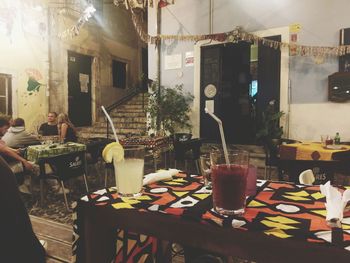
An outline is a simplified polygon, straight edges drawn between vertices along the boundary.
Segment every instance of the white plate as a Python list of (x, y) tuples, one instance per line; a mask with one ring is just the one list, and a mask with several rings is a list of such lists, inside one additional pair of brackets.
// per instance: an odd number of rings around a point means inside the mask
[(339, 150), (343, 148), (342, 145), (326, 145), (327, 150), (328, 149)]

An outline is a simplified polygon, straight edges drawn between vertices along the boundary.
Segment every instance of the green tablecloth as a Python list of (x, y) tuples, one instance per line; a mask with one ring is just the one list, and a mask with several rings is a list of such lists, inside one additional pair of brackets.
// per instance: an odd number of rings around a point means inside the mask
[(85, 151), (86, 149), (86, 145), (77, 143), (75, 143), (69, 142), (71, 143), (60, 144), (42, 145), (38, 145), (30, 146), (27, 148), (26, 157), (27, 160), (36, 163), (41, 159), (44, 158), (52, 157), (56, 156), (73, 152)]

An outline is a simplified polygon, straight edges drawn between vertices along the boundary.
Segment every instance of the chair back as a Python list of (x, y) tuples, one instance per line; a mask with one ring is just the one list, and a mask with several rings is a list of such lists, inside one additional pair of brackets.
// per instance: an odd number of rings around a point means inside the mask
[(64, 181), (68, 179), (86, 174), (86, 166), (85, 151), (79, 151), (81, 152), (77, 152), (65, 154), (45, 159), (45, 163), (48, 163), (52, 168), (54, 173), (53, 177), (57, 177), (60, 180)]
[(174, 141), (187, 141), (191, 139), (192, 138), (192, 134), (190, 133), (175, 133), (174, 136)]
[(266, 165), (273, 166), (277, 166), (277, 165), (279, 158), (279, 146), (283, 144), (299, 143), (300, 141), (295, 140), (291, 139), (281, 138), (283, 139), (274, 140), (265, 144), (264, 147), (266, 157), (265, 161)]
[(109, 143), (114, 141), (106, 138), (102, 138), (96, 137), (98, 138), (89, 138), (87, 142), (85, 142), (85, 143), (87, 147), (87, 160), (88, 164), (94, 164), (98, 162), (99, 161), (99, 157), (101, 157), (103, 149)]
[(191, 157), (189, 158), (195, 160), (199, 159), (200, 153), (200, 148), (202, 144), (202, 140), (198, 138), (194, 138), (196, 139), (191, 139), (184, 141), (178, 141), (174, 140), (173, 144), (174, 148), (175, 160), (185, 160), (187, 156), (185, 156), (187, 152), (191, 152)]

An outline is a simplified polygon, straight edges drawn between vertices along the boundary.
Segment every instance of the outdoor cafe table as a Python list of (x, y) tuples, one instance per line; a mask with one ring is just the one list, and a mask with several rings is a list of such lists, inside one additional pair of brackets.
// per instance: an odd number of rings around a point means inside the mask
[(86, 145), (84, 144), (77, 143), (71, 142), (67, 142), (69, 143), (60, 144), (56, 143), (52, 144), (48, 144), (28, 146), (26, 151), (25, 158), (29, 161), (30, 161), (39, 165), (39, 169), (38, 174), (39, 172), (41, 176), (45, 175), (45, 161), (47, 158), (75, 152), (86, 151)]
[(297, 182), (299, 174), (306, 169), (312, 169), (315, 175), (317, 184), (324, 183), (329, 180), (332, 180), (334, 172), (346, 173), (350, 172), (350, 145), (340, 145), (341, 149), (331, 149), (324, 147), (321, 143), (309, 142), (302, 143), (284, 144), (279, 146), (279, 168), (291, 177), (293, 181)]
[(73, 261), (86, 263), (107, 262), (144, 262), (138, 259), (154, 259), (158, 262), (167, 262), (160, 251), (160, 240), (165, 240), (203, 249), (224, 255), (262, 262), (341, 262), (350, 262), (350, 214), (345, 214), (342, 226), (343, 230), (343, 241), (339, 246), (331, 243), (331, 229), (326, 223), (325, 197), (320, 193), (319, 186), (308, 186), (258, 180), (257, 194), (248, 199), (246, 211), (243, 217), (221, 216), (214, 212), (212, 208), (211, 194), (204, 189), (200, 177), (180, 173), (170, 181), (159, 182), (146, 186), (141, 197), (133, 199), (121, 199), (114, 188), (104, 189), (91, 193), (81, 198), (75, 207), (74, 222)]
[(165, 163), (165, 168), (167, 165), (167, 152), (170, 150), (171, 142), (170, 138), (166, 136), (156, 136), (152, 137), (148, 136), (135, 136), (131, 137), (120, 139), (120, 143), (124, 146), (144, 146), (146, 150), (150, 153), (153, 159), (155, 170), (157, 170), (157, 162), (161, 157), (162, 153), (164, 153)]

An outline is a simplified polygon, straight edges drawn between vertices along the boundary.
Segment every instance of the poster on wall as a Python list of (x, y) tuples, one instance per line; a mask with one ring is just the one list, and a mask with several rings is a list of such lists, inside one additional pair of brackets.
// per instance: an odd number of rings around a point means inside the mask
[(185, 55), (185, 67), (189, 67), (194, 66), (194, 54), (191, 50), (191, 52), (186, 52)]
[(180, 54), (177, 54), (173, 55), (166, 55), (165, 58), (164, 64), (165, 66), (165, 70), (178, 69), (182, 68), (182, 55)]
[(88, 93), (88, 87), (89, 79), (89, 75), (81, 73), (79, 73), (80, 89), (82, 93)]

